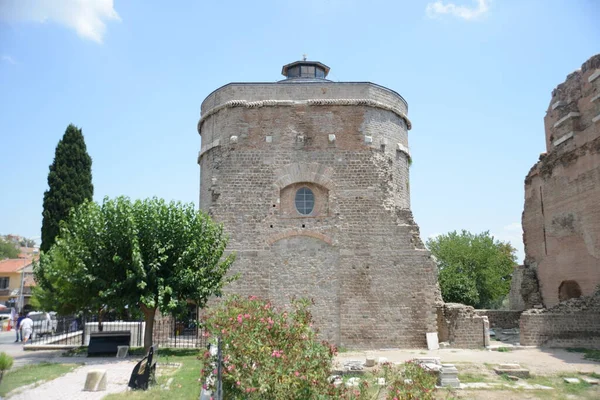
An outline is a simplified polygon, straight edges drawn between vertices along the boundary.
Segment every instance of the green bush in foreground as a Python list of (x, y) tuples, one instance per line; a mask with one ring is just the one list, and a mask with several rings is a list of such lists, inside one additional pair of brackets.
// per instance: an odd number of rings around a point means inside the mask
[(411, 360), (402, 365), (398, 366), (387, 363), (383, 365), (383, 374), (388, 386), (387, 386), (388, 391), (385, 400), (433, 400), (435, 396), (437, 377), (434, 373), (423, 369), (419, 364)]
[(0, 382), (1, 384), (4, 374), (4, 372), (12, 367), (13, 363), (13, 358), (4, 352), (0, 353)]
[[(307, 399), (356, 398), (361, 395), (359, 388), (350, 393), (344, 388), (338, 388), (328, 381), (336, 348), (317, 339), (315, 331), (312, 327), (312, 318), (308, 307), (310, 303), (306, 300), (294, 300), (289, 310), (276, 310), (270, 302), (253, 297), (246, 299), (231, 297), (211, 312), (205, 320), (207, 330), (212, 337), (221, 336), (222, 342), (224, 367), (223, 372), (223, 387), (227, 399)], [(210, 353), (206, 352), (204, 356), (207, 360), (202, 373), (203, 382), (211, 375), (217, 376), (209, 361)]]
[[(348, 387), (344, 384), (335, 385), (330, 380), (333, 359), (338, 349), (318, 339), (313, 327), (308, 300), (294, 300), (289, 310), (278, 310), (269, 302), (253, 297), (246, 299), (233, 296), (215, 308), (204, 318), (205, 326), (214, 343), (219, 335), (222, 339), (223, 367), (223, 389), (225, 399), (264, 399), (268, 400), (305, 399), (323, 399), (362, 400), (378, 398), (379, 393), (387, 391), (387, 400), (417, 399), (433, 399), (436, 378), (416, 364), (411, 362), (398, 366), (387, 364), (372, 376), (365, 376), (357, 386)], [(215, 358), (208, 351), (204, 353), (205, 360), (200, 381), (208, 383), (204, 387), (214, 392), (217, 372)], [(378, 380), (383, 377), (386, 381), (380, 386)]]

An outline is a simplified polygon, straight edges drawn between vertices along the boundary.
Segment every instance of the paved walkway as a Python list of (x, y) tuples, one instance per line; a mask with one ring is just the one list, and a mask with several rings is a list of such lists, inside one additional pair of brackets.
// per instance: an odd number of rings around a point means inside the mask
[[(15, 336), (14, 332), (0, 332), (0, 352), (5, 352), (14, 358), (13, 368), (44, 362), (72, 364), (84, 364), (75, 370), (56, 379), (28, 389), (11, 396), (9, 400), (26, 400), (30, 399), (37, 400), (54, 400), (73, 399), (92, 400), (101, 399), (108, 394), (126, 391), (128, 381), (135, 364), (140, 360), (142, 356), (133, 356), (123, 360), (112, 357), (98, 357), (88, 358), (84, 355), (76, 357), (63, 357), (64, 350), (25, 351), (22, 344), (14, 342)], [(84, 392), (83, 389), (87, 374), (91, 369), (103, 369), (107, 371), (107, 390), (102, 392)]]
[[(89, 365), (82, 366), (56, 379), (26, 390), (10, 397), (10, 400), (31, 400), (35, 399), (52, 400), (74, 399), (89, 400), (99, 400), (108, 394), (122, 392), (126, 390), (128, 381), (131, 373), (137, 361), (129, 360), (113, 362), (96, 363)], [(88, 371), (95, 369), (103, 369), (107, 371), (107, 390), (100, 392), (84, 392), (83, 389)]]

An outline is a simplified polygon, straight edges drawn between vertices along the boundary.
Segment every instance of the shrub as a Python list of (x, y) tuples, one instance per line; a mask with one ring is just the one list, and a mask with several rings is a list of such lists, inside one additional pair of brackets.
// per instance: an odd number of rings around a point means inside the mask
[(388, 391), (386, 396), (386, 400), (433, 400), (435, 395), (437, 376), (432, 372), (424, 370), (419, 364), (411, 360), (400, 366), (394, 366), (388, 363), (384, 364), (383, 369), (384, 376), (388, 385)]
[[(308, 300), (293, 300), (289, 310), (278, 310), (269, 302), (253, 297), (245, 299), (233, 295), (210, 312), (204, 320), (206, 328), (214, 340), (219, 335), (222, 340), (223, 366), (223, 387), (225, 398), (230, 399), (358, 399), (366, 388), (366, 382), (355, 388), (336, 387), (328, 381), (336, 348), (317, 339), (316, 332), (312, 327), (312, 321)], [(210, 362), (211, 355), (208, 351), (203, 355), (206, 360), (202, 373), (202, 382), (218, 373)], [(209, 389), (214, 390), (213, 384)]]
[(13, 358), (4, 352), (0, 353), (0, 384), (1, 382), (5, 371), (11, 368), (13, 364)]

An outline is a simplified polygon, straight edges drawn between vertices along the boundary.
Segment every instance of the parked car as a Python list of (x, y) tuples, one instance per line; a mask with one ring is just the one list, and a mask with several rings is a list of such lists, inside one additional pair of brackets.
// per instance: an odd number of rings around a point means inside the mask
[(32, 339), (39, 335), (54, 334), (56, 330), (58, 322), (55, 315), (56, 314), (44, 312), (30, 312), (27, 316), (33, 320), (33, 326)]

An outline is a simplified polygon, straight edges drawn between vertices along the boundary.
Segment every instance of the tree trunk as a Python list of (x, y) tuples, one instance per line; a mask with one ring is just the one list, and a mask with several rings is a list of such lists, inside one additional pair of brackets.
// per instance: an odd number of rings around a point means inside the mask
[(99, 311), (98, 309), (98, 330), (99, 332), (103, 332), (103, 326), (102, 322), (103, 318), (103, 309), (102, 307)]
[(153, 331), (154, 319), (156, 311), (156, 307), (152, 308), (148, 308), (148, 307), (142, 304), (140, 308), (144, 315), (145, 324), (144, 339), (144, 352), (148, 352), (153, 343)]

